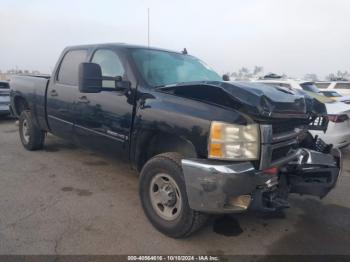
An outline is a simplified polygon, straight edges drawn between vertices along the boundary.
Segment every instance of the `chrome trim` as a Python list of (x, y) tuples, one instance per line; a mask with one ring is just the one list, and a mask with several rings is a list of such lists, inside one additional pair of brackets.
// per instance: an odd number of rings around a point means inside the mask
[(261, 142), (262, 144), (271, 143), (272, 141), (273, 134), (272, 129), (272, 125), (267, 125), (263, 124), (265, 125), (260, 125), (261, 138)]
[(337, 164), (334, 158), (331, 154), (325, 154), (315, 151), (307, 149), (304, 149), (304, 153), (305, 151), (307, 155), (307, 159), (305, 156), (303, 159), (303, 163), (311, 165), (319, 165), (332, 166), (337, 167)]
[(53, 120), (59, 121), (73, 126), (73, 122), (70, 122), (54, 116), (50, 115), (48, 115), (48, 118), (51, 118)]
[(272, 149), (270, 145), (272, 141), (273, 134), (272, 133), (272, 126), (270, 125), (260, 125), (261, 142), (260, 155), (260, 162), (259, 169), (262, 170), (269, 167), (270, 165), (272, 154)]
[[(341, 169), (342, 162), (340, 165), (339, 167), (334, 157), (335, 156), (340, 158), (340, 163), (342, 159), (341, 155), (337, 155), (337, 152), (333, 151), (333, 148), (331, 154), (327, 154), (312, 150), (304, 148), (300, 148), (301, 152), (295, 162), (294, 162), (290, 164), (295, 164), (301, 166), (305, 165), (320, 166), (337, 167)], [(309, 167), (307, 168), (311, 168), (313, 167)]]
[(260, 125), (261, 135), (261, 145), (260, 162), (259, 169), (262, 170), (268, 168), (272, 166), (279, 166), (284, 164), (297, 158), (300, 153), (298, 150), (291, 153), (286, 156), (272, 162), (272, 156), (273, 150), (286, 146), (296, 144), (298, 144), (297, 137), (305, 131), (305, 129), (298, 127), (294, 128), (294, 131), (281, 133), (274, 135), (272, 125), (262, 124), (264, 125)]
[(182, 168), (184, 176), (188, 202), (190, 207), (194, 210), (211, 213), (229, 213), (242, 212), (245, 210), (237, 206), (232, 206), (231, 199), (253, 192), (258, 185), (264, 185), (265, 181), (271, 179), (272, 175), (265, 175), (256, 170), (251, 162), (248, 161), (239, 163), (227, 163), (209, 160), (207, 159), (182, 159)]
[(182, 167), (186, 166), (188, 168), (195, 168), (199, 169), (203, 172), (213, 174), (213, 175), (218, 174), (238, 174), (243, 173), (250, 172), (255, 170), (251, 163), (249, 162), (238, 163), (224, 164), (226, 163), (220, 164), (210, 164), (206, 161), (202, 161), (197, 159), (195, 160), (186, 159), (182, 159)]
[(290, 145), (297, 144), (298, 141), (295, 139), (291, 140), (288, 140), (280, 143), (274, 144), (271, 145), (272, 150), (276, 149)]
[(270, 166), (277, 167), (281, 166), (299, 158), (302, 154), (303, 155), (304, 150), (303, 149), (299, 149), (297, 150), (296, 150), (292, 153), (283, 158), (277, 160), (273, 162), (271, 162)]
[(76, 125), (75, 123), (74, 128), (79, 128), (83, 130), (87, 131), (96, 135), (105, 136), (103, 137), (109, 138), (113, 140), (115, 140), (119, 142), (124, 142), (127, 140), (114, 136), (110, 135), (106, 133), (101, 132), (88, 128), (85, 127), (77, 124)]
[(261, 147), (261, 153), (259, 169), (262, 170), (267, 168), (270, 167), (271, 160), (272, 156), (272, 150), (271, 145), (267, 144), (262, 144)]
[(339, 158), (339, 165), (338, 163), (339, 173), (338, 178), (336, 182), (336, 186), (338, 182), (340, 177), (342, 176), (343, 166), (343, 161), (342, 152), (341, 150), (337, 148), (333, 148), (331, 151), (331, 155), (335, 158)]
[(273, 177), (267, 181), (266, 180), (265, 185), (269, 188), (273, 187), (277, 185), (278, 185), (279, 181), (278, 183), (278, 177), (276, 176), (274, 177)]
[(270, 117), (279, 118), (296, 118), (307, 119), (311, 116), (308, 114), (293, 114), (277, 113), (273, 113), (275, 114), (270, 114)]
[(299, 128), (295, 128), (294, 131), (286, 132), (275, 135), (273, 135), (272, 141), (275, 143), (282, 141), (283, 141), (295, 138), (297, 137), (301, 134), (305, 132), (306, 130)]

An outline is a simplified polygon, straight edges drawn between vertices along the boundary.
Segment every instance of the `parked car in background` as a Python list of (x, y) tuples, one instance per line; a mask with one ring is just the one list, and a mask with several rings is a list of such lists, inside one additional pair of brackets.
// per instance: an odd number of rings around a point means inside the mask
[(335, 99), (323, 96), (321, 92), (313, 82), (305, 81), (301, 81), (290, 79), (264, 79), (260, 80), (255, 80), (258, 82), (275, 86), (286, 88), (290, 90), (302, 90), (306, 92), (311, 96), (326, 104), (328, 114), (329, 122), (328, 128), (326, 132), (310, 131), (313, 136), (318, 136), (327, 143), (331, 144), (335, 147), (340, 148), (344, 148), (350, 144), (350, 105), (340, 102), (336, 101)]
[(333, 81), (331, 82), (316, 82), (315, 84), (319, 89), (332, 91), (336, 91), (343, 96), (350, 96), (350, 81)]
[(0, 116), (8, 116), (10, 113), (10, 89), (9, 82), (7, 81), (0, 81)]
[(332, 98), (336, 100), (337, 101), (342, 102), (348, 104), (350, 104), (350, 96), (343, 96), (336, 91), (332, 90), (320, 90), (320, 94), (324, 95), (324, 96)]
[[(41, 149), (44, 145), (45, 133), (49, 132), (93, 149), (108, 152), (121, 160), (127, 161), (140, 172), (139, 193), (142, 206), (147, 217), (158, 230), (171, 237), (186, 237), (204, 225), (209, 214), (246, 212), (248, 208), (268, 212), (288, 207), (287, 197), (290, 192), (325, 197), (334, 186), (340, 173), (341, 159), (340, 152), (319, 140), (305, 141), (310, 129), (325, 130), (327, 126), (327, 112), (324, 104), (305, 94), (296, 94), (261, 84), (224, 82), (218, 74), (200, 60), (190, 55), (166, 50), (122, 44), (101, 44), (66, 48), (59, 59), (51, 77), (16, 76), (11, 81), (11, 106), (16, 116), (20, 116), (19, 133), (23, 146), (29, 150)], [(322, 119), (318, 125), (314, 125), (315, 119)]]

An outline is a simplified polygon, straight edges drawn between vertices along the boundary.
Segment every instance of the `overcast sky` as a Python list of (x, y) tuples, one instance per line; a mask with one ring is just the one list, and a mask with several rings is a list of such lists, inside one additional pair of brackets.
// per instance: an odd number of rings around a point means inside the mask
[(83, 0), (63, 0), (57, 1), (31, 0), (0, 0), (0, 71), (17, 67), (23, 69), (35, 69), (45, 72), (50, 72), (63, 48), (68, 45), (109, 42), (120, 42), (147, 45), (147, 7), (151, 10), (151, 46), (181, 51), (185, 46), (189, 52), (205, 61), (220, 73), (236, 71), (243, 66), (251, 68), (255, 65), (263, 66), (266, 72), (285, 73), (292, 76), (301, 77), (306, 73), (315, 73), (322, 77), (337, 70), (350, 70), (350, 0), (233, 0), (224, 1), (200, 0), (174, 0), (170, 1), (160, 0), (147, 1), (135, 0), (101, 0), (97, 1)]

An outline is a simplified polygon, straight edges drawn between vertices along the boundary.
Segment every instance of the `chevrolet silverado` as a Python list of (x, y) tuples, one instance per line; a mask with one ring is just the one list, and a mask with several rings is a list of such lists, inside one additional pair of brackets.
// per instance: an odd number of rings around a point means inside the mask
[(227, 82), (202, 61), (184, 52), (175, 52), (161, 49), (123, 44), (99, 44), (69, 47), (63, 51), (53, 71), (52, 76), (18, 76), (13, 78), (11, 84), (11, 107), (15, 115), (19, 117), (19, 136), (24, 147), (28, 150), (43, 149), (45, 137), (48, 132), (83, 146), (111, 154), (117, 159), (129, 162), (139, 173), (139, 196), (146, 216), (159, 231), (171, 237), (178, 238), (187, 236), (200, 228), (211, 214), (236, 213), (252, 210), (271, 212), (288, 207), (288, 194), (294, 193), (324, 197), (335, 186), (341, 171), (341, 156), (340, 151), (311, 136), (307, 130), (326, 130), (328, 122), (326, 108), (322, 103), (303, 93), (257, 83)]

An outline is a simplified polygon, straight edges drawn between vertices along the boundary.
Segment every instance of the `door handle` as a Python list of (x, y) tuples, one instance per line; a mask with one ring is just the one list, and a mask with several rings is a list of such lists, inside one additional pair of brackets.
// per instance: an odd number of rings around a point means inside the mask
[(58, 94), (56, 90), (54, 89), (50, 91), (50, 95), (53, 96), (58, 96)]
[(82, 96), (78, 98), (78, 103), (83, 103), (87, 104), (91, 102), (87, 99), (87, 97), (86, 96)]

